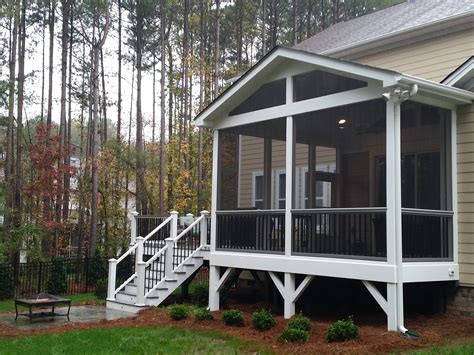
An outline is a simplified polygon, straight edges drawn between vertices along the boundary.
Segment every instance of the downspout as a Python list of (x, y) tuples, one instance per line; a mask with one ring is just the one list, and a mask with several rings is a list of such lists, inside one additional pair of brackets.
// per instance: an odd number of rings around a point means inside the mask
[[(401, 213), (397, 213), (396, 228), (396, 259), (397, 281), (397, 316), (398, 330), (408, 337), (417, 337), (416, 334), (411, 333), (404, 325), (403, 286), (403, 257), (402, 234), (402, 228)], [(418, 84), (412, 84), (409, 90), (402, 90), (398, 89), (394, 92), (398, 97), (396, 104), (398, 106), (395, 111), (395, 124), (399, 127), (396, 127), (397, 136), (396, 138), (398, 142), (401, 142), (401, 122), (400, 107), (402, 102), (407, 100), (412, 96), (416, 95), (418, 91)], [(396, 187), (397, 190), (396, 197), (397, 210), (401, 211), (401, 179), (398, 179)], [(397, 176), (401, 177), (401, 167), (399, 163), (396, 168), (396, 172)], [(397, 155), (401, 157), (401, 151), (400, 144), (398, 144)]]

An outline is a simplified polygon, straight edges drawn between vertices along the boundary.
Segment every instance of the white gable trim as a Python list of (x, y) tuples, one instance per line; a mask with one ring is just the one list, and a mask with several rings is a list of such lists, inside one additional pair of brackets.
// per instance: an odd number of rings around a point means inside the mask
[(465, 62), (445, 79), (443, 80), (443, 84), (449, 86), (461, 88), (467, 90), (472, 90), (474, 87), (474, 56), (473, 56)]
[(287, 59), (311, 64), (318, 68), (331, 72), (340, 74), (346, 76), (368, 81), (380, 81), (384, 87), (389, 86), (393, 86), (397, 84), (396, 80), (399, 74), (395, 72), (337, 59), (298, 50), (280, 47), (277, 47), (252, 68), (196, 117), (195, 122), (196, 126), (206, 126), (204, 121), (208, 120), (212, 121), (218, 112), (220, 107), (255, 79), (257, 79), (270, 71), (271, 64), (275, 64), (277, 60)]

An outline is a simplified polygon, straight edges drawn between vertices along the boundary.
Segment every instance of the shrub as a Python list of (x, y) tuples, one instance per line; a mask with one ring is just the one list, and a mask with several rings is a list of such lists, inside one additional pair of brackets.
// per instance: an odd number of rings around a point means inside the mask
[(181, 320), (187, 318), (189, 313), (188, 307), (184, 305), (176, 305), (172, 306), (169, 313), (170, 317), (174, 320)]
[(231, 326), (243, 326), (244, 323), (244, 319), (241, 311), (236, 309), (230, 309), (232, 310), (228, 310), (224, 311), (222, 315), (222, 319), (226, 325)]
[(300, 314), (293, 317), (292, 317), (288, 323), (287, 327), (293, 329), (297, 329), (302, 330), (307, 332), (309, 331), (311, 327), (311, 323), (310, 319), (304, 316), (300, 313)]
[(205, 307), (208, 305), (209, 291), (209, 287), (207, 283), (206, 282), (202, 282), (197, 284), (193, 286), (193, 301), (196, 306), (201, 307)]
[(99, 299), (105, 300), (107, 298), (108, 284), (107, 279), (100, 279), (96, 281), (95, 296)]
[(6, 263), (0, 263), (0, 300), (5, 299), (9, 299), (13, 297), (14, 295), (14, 289), (13, 270), (10, 264)]
[(354, 339), (358, 336), (358, 327), (353, 321), (352, 316), (350, 316), (346, 319), (340, 320), (329, 326), (327, 330), (327, 334), (326, 338), (328, 342), (343, 341), (347, 340)]
[(212, 320), (213, 318), (213, 316), (211, 312), (206, 308), (197, 308), (195, 312), (195, 318), (197, 321)]
[(309, 332), (304, 330), (295, 328), (291, 328), (287, 326), (283, 331), (281, 335), (279, 336), (278, 341), (283, 342), (305, 342), (308, 340), (309, 336)]
[(260, 310), (253, 313), (252, 317), (252, 321), (255, 328), (259, 330), (268, 330), (272, 328), (276, 323), (272, 315), (269, 311), (264, 310)]
[(52, 260), (51, 275), (48, 284), (48, 292), (54, 294), (62, 294), (66, 293), (67, 289), (67, 276), (66, 269), (64, 263), (64, 259), (61, 257), (54, 257)]

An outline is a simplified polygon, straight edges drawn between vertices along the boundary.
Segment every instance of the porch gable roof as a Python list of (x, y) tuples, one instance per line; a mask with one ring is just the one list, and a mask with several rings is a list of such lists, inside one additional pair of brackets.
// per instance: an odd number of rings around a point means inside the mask
[(443, 97), (449, 102), (456, 105), (471, 103), (474, 99), (474, 93), (412, 76), (393, 71), (361, 64), (345, 60), (333, 58), (292, 48), (280, 47), (275, 47), (214, 100), (193, 119), (196, 126), (213, 127), (212, 121), (227, 115), (229, 111), (245, 99), (260, 86), (265, 83), (265, 79), (272, 73), (278, 73), (279, 67), (287, 61), (293, 61), (313, 65), (317, 68), (338, 74), (363, 80), (379, 82), (386, 91), (396, 86), (408, 87), (413, 84), (418, 85), (418, 91)]

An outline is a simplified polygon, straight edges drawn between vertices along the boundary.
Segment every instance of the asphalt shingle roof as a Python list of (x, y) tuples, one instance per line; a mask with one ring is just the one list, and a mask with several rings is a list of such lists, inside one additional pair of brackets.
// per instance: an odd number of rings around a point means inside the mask
[(412, 0), (396, 5), (350, 20), (336, 24), (297, 45), (293, 48), (315, 53), (321, 53), (363, 41), (369, 41), (378, 37), (388, 35), (392, 33), (424, 25), (450, 17), (467, 13), (474, 13), (474, 0)]

